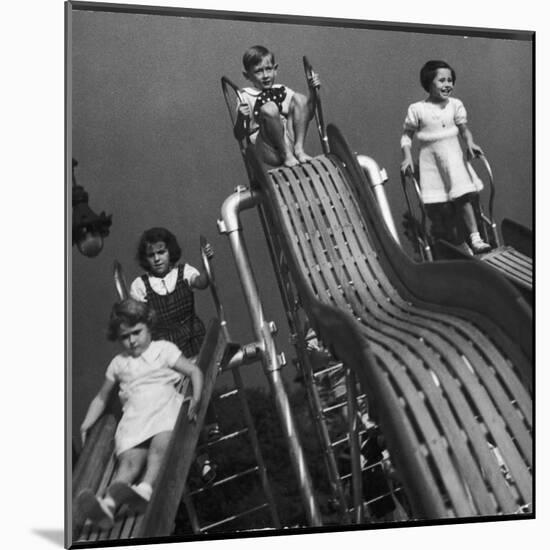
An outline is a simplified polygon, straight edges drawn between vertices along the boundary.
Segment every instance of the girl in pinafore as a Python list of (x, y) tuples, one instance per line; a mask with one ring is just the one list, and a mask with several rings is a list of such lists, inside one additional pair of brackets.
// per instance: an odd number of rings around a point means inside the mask
[[(131, 285), (130, 295), (137, 300), (147, 302), (154, 310), (158, 319), (153, 332), (154, 338), (167, 340), (176, 344), (185, 356), (192, 361), (196, 361), (205, 335), (205, 326), (195, 312), (193, 289), (206, 289), (209, 285), (207, 274), (186, 263), (180, 263), (182, 251), (175, 236), (168, 230), (162, 227), (155, 227), (144, 231), (138, 245), (136, 259), (146, 273), (134, 280)], [(202, 439), (214, 439), (221, 435), (213, 404), (211, 402), (207, 409)], [(197, 459), (203, 480), (210, 483), (215, 476), (215, 466), (206, 453), (202, 453)], [(209, 244), (205, 251), (209, 258), (213, 256), (212, 248)]]
[(467, 116), (465, 107), (459, 99), (451, 97), (456, 79), (456, 74), (453, 68), (444, 61), (430, 60), (422, 68), (420, 74), (421, 86), (430, 94), (427, 98), (409, 106), (401, 139), (401, 146), (403, 157), (401, 172), (415, 171), (411, 151), (413, 135), (419, 142), (419, 159), (420, 185), (423, 202), (427, 205), (429, 214), (431, 205), (451, 202), (454, 206), (457, 214), (464, 224), (469, 235), (469, 244), (474, 253), (486, 252), (490, 247), (480, 236), (472, 203), (473, 194), (479, 192), (483, 187), (482, 183), (466, 160), (459, 141), (459, 136), (463, 139), (469, 159), (484, 152), (474, 143), (472, 134), (467, 125)]
[[(178, 264), (181, 257), (181, 249), (174, 235), (165, 228), (159, 227), (149, 229), (143, 233), (139, 243), (136, 258), (146, 273), (135, 279), (131, 285), (130, 294), (139, 301), (146, 301), (155, 311), (158, 321), (154, 329), (154, 337), (168, 340), (176, 344), (187, 358), (194, 359), (198, 354), (205, 335), (205, 326), (195, 312), (193, 289), (205, 289), (209, 285), (206, 273), (201, 273), (195, 268), (186, 263)], [(211, 256), (211, 247), (206, 253)]]
[[(115, 451), (118, 461), (116, 473), (104, 496), (99, 498), (91, 489), (84, 489), (76, 498), (76, 512), (79, 517), (90, 521), (101, 528), (112, 528), (116, 512), (123, 503), (138, 513), (144, 511), (150, 498), (184, 398), (176, 389), (182, 375), (190, 378), (193, 390), (188, 412), (189, 418), (194, 420), (202, 391), (203, 379), (201, 370), (187, 359), (173, 343), (165, 341), (152, 341), (151, 329), (154, 325), (154, 313), (148, 304), (131, 299), (126, 299), (114, 305), (109, 322), (108, 338), (119, 342), (124, 350), (109, 363), (102, 387), (91, 403), (81, 426), (81, 437), (84, 444), (89, 430), (103, 413), (112, 390), (117, 384), (123, 409), (122, 416), (115, 433)], [(130, 485), (135, 482), (143, 470), (141, 481), (136, 485)]]

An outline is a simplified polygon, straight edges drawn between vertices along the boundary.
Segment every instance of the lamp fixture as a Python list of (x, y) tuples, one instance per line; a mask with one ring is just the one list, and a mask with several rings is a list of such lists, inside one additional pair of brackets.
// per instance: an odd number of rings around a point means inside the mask
[(78, 164), (77, 160), (72, 158), (72, 205), (73, 209), (72, 238), (73, 245), (76, 244), (78, 249), (84, 256), (91, 257), (97, 256), (103, 248), (104, 239), (109, 233), (109, 228), (112, 224), (111, 215), (106, 215), (103, 211), (99, 216), (92, 211), (88, 203), (88, 194), (83, 187), (76, 183), (75, 173), (75, 168)]

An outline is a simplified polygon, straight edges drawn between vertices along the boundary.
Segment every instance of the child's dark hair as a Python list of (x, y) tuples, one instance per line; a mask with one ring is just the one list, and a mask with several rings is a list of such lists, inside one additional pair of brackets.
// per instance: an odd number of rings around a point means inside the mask
[(450, 69), (453, 83), (454, 84), (456, 80), (456, 73), (454, 69), (446, 62), (441, 60), (430, 60), (424, 64), (420, 72), (420, 81), (423, 89), (429, 92), (431, 84), (436, 76), (438, 69)]
[(260, 63), (265, 57), (270, 56), (272, 63), (275, 63), (275, 57), (273, 53), (265, 47), (260, 45), (256, 45), (251, 47), (244, 53), (242, 61), (244, 69), (248, 72), (251, 68)]
[(155, 322), (156, 317), (153, 309), (145, 302), (141, 302), (131, 298), (127, 298), (115, 304), (112, 309), (108, 324), (107, 337), (110, 341), (114, 341), (118, 340), (121, 325), (124, 324), (130, 327), (142, 322), (151, 329)]
[(148, 272), (150, 267), (147, 261), (147, 246), (160, 242), (164, 242), (168, 250), (170, 262), (172, 264), (176, 264), (181, 257), (181, 249), (176, 238), (171, 232), (164, 228), (160, 227), (155, 227), (145, 231), (142, 235), (139, 242), (137, 250), (136, 259), (141, 267)]

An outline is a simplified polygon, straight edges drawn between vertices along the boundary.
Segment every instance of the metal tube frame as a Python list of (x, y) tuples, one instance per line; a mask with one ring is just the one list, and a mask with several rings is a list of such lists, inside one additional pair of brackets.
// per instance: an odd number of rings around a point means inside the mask
[(297, 355), (297, 360), (301, 367), (300, 371), (304, 377), (307, 398), (309, 406), (317, 431), (320, 444), (324, 450), (323, 457), (327, 470), (332, 495), (335, 500), (343, 524), (350, 524), (350, 518), (347, 502), (334, 451), (326, 424), (323, 410), (313, 374), (313, 368), (306, 352), (307, 344), (304, 333), (304, 323), (298, 314), (301, 310), (300, 301), (294, 292), (292, 284), (288, 276), (288, 269), (276, 238), (269, 230), (264, 210), (260, 204), (259, 212), (271, 259), (285, 310), (293, 344)]
[(224, 201), (221, 211), (221, 219), (218, 223), (220, 232), (228, 236), (239, 276), (243, 292), (249, 311), (255, 336), (261, 347), (260, 354), (262, 365), (270, 386), (282, 427), (288, 443), (290, 457), (298, 482), (300, 492), (309, 524), (313, 526), (322, 526), (322, 520), (314, 494), (311, 479), (290, 406), (288, 397), (280, 371), (285, 362), (283, 353), (278, 356), (273, 337), (274, 325), (266, 321), (259, 296), (258, 289), (251, 267), (242, 232), (239, 215), (242, 210), (253, 208), (259, 204), (260, 198), (258, 193), (248, 188), (240, 187)]
[(356, 158), (359, 165), (365, 174), (371, 185), (383, 217), (390, 232), (398, 244), (400, 243), (397, 231), (385, 192), (384, 188), (384, 184), (387, 179), (386, 171), (381, 169), (375, 160), (365, 155), (356, 154)]
[(348, 432), (351, 462), (352, 484), (352, 494), (354, 511), (353, 518), (354, 522), (358, 524), (363, 521), (363, 498), (362, 475), (362, 468), (361, 464), (358, 420), (356, 383), (355, 375), (348, 366), (345, 366), (345, 377), (347, 405)]

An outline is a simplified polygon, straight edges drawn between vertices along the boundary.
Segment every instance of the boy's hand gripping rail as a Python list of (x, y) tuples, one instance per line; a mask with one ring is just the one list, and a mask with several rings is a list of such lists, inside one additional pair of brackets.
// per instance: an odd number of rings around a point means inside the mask
[[(319, 86), (313, 88), (314, 99), (315, 97), (314, 114), (323, 152), (328, 155), (330, 152), (322, 108)], [(305, 74), (309, 85), (309, 80), (314, 73), (313, 68), (306, 56), (303, 56), (303, 62)]]

